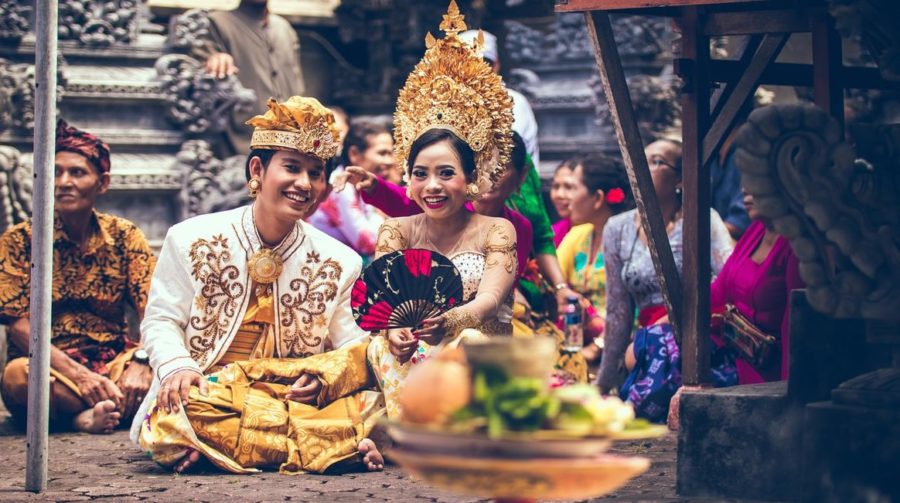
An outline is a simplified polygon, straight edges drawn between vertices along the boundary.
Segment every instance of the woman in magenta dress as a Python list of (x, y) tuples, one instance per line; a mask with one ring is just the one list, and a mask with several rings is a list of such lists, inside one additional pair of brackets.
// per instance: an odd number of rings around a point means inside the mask
[[(754, 207), (752, 197), (748, 193), (744, 198), (744, 203), (753, 222), (737, 243), (734, 251), (711, 286), (711, 311), (715, 313), (723, 310), (726, 304), (732, 304), (758, 328), (764, 332), (777, 338), (780, 352), (767, 362), (764, 368), (757, 368), (739, 357), (736, 362), (739, 384), (747, 384), (787, 379), (789, 364), (789, 294), (791, 290), (805, 287), (798, 272), (798, 262), (787, 239), (776, 233), (769, 221), (761, 217)], [(713, 341), (718, 347), (724, 345), (720, 330), (714, 330)]]

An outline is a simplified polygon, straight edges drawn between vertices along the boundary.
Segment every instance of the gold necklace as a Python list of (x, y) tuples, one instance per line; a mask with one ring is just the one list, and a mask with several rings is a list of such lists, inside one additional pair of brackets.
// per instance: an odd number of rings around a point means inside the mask
[[(251, 256), (248, 261), (249, 274), (252, 280), (259, 285), (271, 285), (283, 271), (283, 258), (271, 248), (264, 247), (264, 243), (259, 233), (255, 220), (255, 210), (253, 216), (253, 223), (256, 236), (260, 244), (260, 249)], [(279, 247), (287, 237), (284, 238), (275, 248)]]

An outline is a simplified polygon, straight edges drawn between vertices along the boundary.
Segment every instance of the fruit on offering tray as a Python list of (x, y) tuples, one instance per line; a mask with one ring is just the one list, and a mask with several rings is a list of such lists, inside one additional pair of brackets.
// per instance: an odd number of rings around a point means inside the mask
[(461, 494), (488, 498), (537, 499), (583, 499), (605, 494), (620, 487), (649, 468), (649, 459), (603, 454), (613, 440), (656, 437), (666, 429), (634, 419), (633, 407), (614, 397), (602, 397), (594, 386), (581, 384), (552, 387), (550, 378), (557, 352), (556, 341), (548, 338), (518, 339), (507, 337), (494, 337), (474, 343), (464, 343), (463, 348), (445, 349), (410, 372), (400, 393), (401, 419), (388, 424), (388, 432), (397, 445), (388, 453), (408, 473), (432, 485)]

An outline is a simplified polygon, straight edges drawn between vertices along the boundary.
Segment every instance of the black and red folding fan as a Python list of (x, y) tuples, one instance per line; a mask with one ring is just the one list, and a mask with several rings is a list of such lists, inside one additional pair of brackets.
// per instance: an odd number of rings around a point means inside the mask
[(425, 320), (439, 315), (463, 302), (463, 287), (459, 272), (449, 259), (433, 251), (422, 249), (409, 249), (386, 254), (369, 264), (354, 285), (351, 296), (351, 306), (357, 324), (366, 331), (376, 331), (395, 328), (417, 328)]

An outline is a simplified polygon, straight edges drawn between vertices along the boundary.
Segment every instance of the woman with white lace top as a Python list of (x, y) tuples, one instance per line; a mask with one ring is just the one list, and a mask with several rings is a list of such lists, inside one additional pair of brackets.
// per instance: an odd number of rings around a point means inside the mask
[[(665, 419), (669, 400), (681, 383), (679, 350), (675, 342), (664, 304), (662, 291), (636, 209), (612, 217), (604, 228), (603, 251), (607, 276), (607, 314), (605, 350), (598, 374), (598, 384), (606, 393), (618, 390), (626, 371), (631, 371), (621, 390), (622, 396), (634, 403), (638, 415), (654, 420)], [(659, 202), (676, 265), (680, 273), (683, 263), (681, 193), (681, 143), (667, 139), (653, 142), (645, 148), (654, 188)], [(733, 247), (727, 228), (714, 210), (710, 210), (711, 244), (711, 264), (713, 276), (719, 272)], [(632, 336), (636, 310), (640, 329)]]

